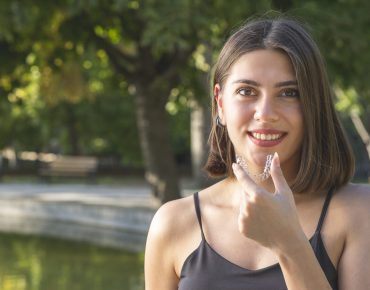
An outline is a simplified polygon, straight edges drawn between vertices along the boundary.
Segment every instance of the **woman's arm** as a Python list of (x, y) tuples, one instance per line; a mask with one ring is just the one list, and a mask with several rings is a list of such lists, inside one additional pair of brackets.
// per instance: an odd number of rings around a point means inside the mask
[(323, 271), (307, 238), (303, 235), (301, 239), (297, 239), (295, 246), (282, 252), (277, 252), (279, 263), (282, 270), (287, 287), (290, 290), (332, 290), (332, 289)]
[(347, 232), (344, 249), (338, 265), (339, 289), (342, 290), (366, 290), (370, 289), (370, 186), (358, 185), (347, 194), (350, 196), (351, 200), (344, 205), (346, 213), (346, 218), (348, 221)]
[(173, 235), (173, 207), (170, 202), (160, 208), (155, 215), (152, 221), (148, 235), (147, 240), (145, 254), (145, 290), (175, 290), (178, 286), (178, 278), (175, 272), (174, 267)]

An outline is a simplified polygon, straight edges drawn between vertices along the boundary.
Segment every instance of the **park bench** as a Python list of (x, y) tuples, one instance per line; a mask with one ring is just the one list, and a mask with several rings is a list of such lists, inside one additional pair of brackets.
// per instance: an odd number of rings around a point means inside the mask
[(96, 157), (80, 156), (58, 156), (53, 160), (46, 162), (42, 162), (41, 166), (38, 172), (39, 176), (45, 179), (49, 179), (49, 181), (51, 177), (81, 177), (86, 178), (90, 181), (94, 181), (97, 170), (98, 165), (98, 161)]

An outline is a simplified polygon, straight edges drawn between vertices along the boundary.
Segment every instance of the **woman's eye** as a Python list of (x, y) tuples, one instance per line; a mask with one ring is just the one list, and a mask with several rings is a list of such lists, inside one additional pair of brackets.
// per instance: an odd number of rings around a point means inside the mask
[(251, 88), (242, 88), (238, 90), (237, 93), (243, 96), (256, 96), (257, 94), (255, 90)]
[(286, 89), (282, 91), (281, 95), (284, 97), (291, 97), (296, 98), (294, 97), (299, 97), (299, 91), (296, 89)]

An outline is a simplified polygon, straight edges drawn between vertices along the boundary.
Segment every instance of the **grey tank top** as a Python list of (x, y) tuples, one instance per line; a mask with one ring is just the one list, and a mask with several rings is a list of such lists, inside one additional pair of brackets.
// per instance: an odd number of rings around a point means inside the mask
[[(206, 241), (202, 227), (201, 216), (198, 193), (194, 193), (194, 198), (195, 208), (197, 217), (200, 227), (202, 238), (200, 245), (188, 256), (183, 265), (179, 282), (178, 290), (206, 290), (210, 289), (215, 290), (288, 290), (282, 272), (279, 263), (261, 269), (251, 270), (241, 267), (229, 261), (216, 252)], [(320, 264), (333, 290), (337, 290), (337, 272), (328, 255), (324, 246), (320, 233), (324, 220), (333, 192), (331, 189), (326, 197), (324, 204), (315, 233), (309, 241)]]

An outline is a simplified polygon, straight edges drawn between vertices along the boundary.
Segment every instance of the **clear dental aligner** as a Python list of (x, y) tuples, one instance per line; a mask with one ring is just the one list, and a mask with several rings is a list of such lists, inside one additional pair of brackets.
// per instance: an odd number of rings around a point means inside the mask
[(236, 156), (236, 163), (240, 165), (255, 182), (260, 183), (266, 180), (270, 177), (271, 167), (273, 156), (273, 154), (270, 154), (266, 156), (266, 161), (265, 165), (264, 170), (261, 174), (254, 174), (249, 171), (247, 163), (241, 156), (237, 155)]

